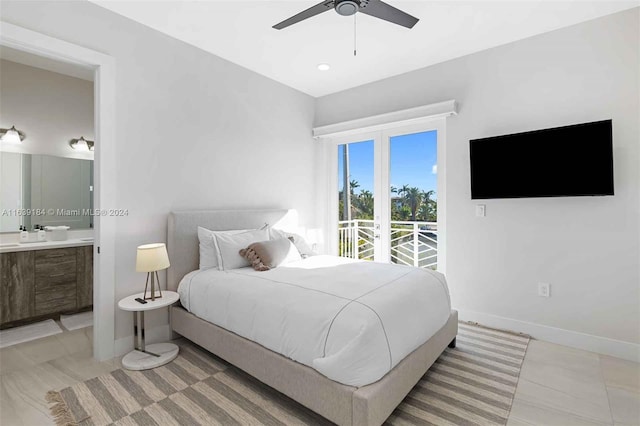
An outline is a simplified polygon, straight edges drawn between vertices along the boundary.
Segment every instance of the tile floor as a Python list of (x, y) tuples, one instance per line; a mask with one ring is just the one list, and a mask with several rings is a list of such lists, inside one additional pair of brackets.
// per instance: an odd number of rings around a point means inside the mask
[(560, 426), (581, 425), (597, 425), (636, 426), (640, 425), (640, 364), (607, 356), (540, 341), (532, 340), (527, 351), (510, 416), (508, 426), (535, 425), (556, 425)]
[[(527, 352), (509, 421), (507, 426), (540, 425), (568, 426), (573, 425), (597, 425), (640, 426), (640, 364), (540, 341), (532, 340)], [(119, 360), (98, 363), (91, 358), (91, 344), (92, 328), (87, 328), (57, 335), (0, 350), (0, 426), (26, 425), (35, 426), (53, 424), (44, 397), (46, 391), (65, 387), (119, 368)]]
[(73, 384), (111, 371), (120, 367), (118, 359), (107, 362), (98, 362), (92, 359), (92, 327), (71, 331), (0, 349), (0, 426), (23, 425), (36, 426), (53, 424), (44, 396), (48, 390), (64, 388)]

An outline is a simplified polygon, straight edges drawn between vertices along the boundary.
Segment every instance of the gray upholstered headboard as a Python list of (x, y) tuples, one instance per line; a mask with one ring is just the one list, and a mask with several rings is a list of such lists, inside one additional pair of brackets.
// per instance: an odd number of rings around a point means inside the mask
[(199, 268), (199, 243), (197, 235), (197, 227), (200, 226), (212, 230), (253, 229), (260, 228), (266, 223), (277, 228), (295, 231), (298, 226), (298, 219), (296, 210), (278, 209), (262, 209), (258, 210), (236, 210), (180, 211), (169, 213), (168, 228), (167, 248), (171, 265), (167, 272), (167, 289), (175, 292), (181, 279), (188, 273)]

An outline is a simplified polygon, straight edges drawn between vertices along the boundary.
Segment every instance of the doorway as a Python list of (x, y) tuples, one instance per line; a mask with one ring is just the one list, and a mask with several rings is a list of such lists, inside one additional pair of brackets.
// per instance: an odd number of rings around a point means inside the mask
[[(0, 204), (4, 212), (0, 224), (0, 239), (17, 242), (19, 232), (19, 244), (0, 245), (3, 266), (21, 271), (2, 282), (2, 291), (8, 293), (0, 320), (0, 346), (7, 347), (60, 334), (56, 340), (78, 337), (76, 346), (66, 345), (72, 350), (86, 350), (85, 346), (91, 346), (92, 335), (93, 279), (93, 217), (90, 213), (92, 202), (94, 120), (93, 71), (0, 46), (0, 111), (0, 128), (17, 127), (23, 136), (18, 139), (0, 138)], [(69, 229), (65, 242), (52, 241), (52, 227)], [(82, 137), (85, 145), (73, 143)]]
[[(94, 75), (95, 151), (94, 170), (94, 209), (98, 211), (115, 206), (116, 191), (115, 182), (116, 171), (115, 140), (115, 60), (111, 56), (11, 24), (3, 22), (0, 34), (0, 45), (19, 51), (53, 60), (76, 65), (89, 69)], [(114, 357), (115, 265), (115, 217), (96, 215), (94, 219), (94, 231), (93, 318), (93, 357), (99, 360), (106, 360)]]
[(334, 187), (335, 227), (338, 231), (335, 255), (363, 260), (400, 264), (443, 271), (444, 265), (444, 183), (442, 178), (444, 151), (444, 130), (441, 122), (425, 124), (345, 137), (335, 141), (334, 159), (335, 183)]

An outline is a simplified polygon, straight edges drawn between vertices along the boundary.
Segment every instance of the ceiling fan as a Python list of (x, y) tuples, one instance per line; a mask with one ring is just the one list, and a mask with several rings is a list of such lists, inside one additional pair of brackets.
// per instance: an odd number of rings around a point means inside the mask
[(420, 20), (380, 0), (326, 0), (287, 19), (273, 26), (274, 29), (280, 30), (294, 24), (329, 10), (334, 9), (340, 16), (351, 16), (359, 12), (408, 28), (411, 28)]

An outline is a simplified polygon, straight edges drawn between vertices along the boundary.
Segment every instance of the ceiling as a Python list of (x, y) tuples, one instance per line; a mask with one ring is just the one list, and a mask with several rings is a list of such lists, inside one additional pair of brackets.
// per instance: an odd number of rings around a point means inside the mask
[[(516, 0), (488, 1), (419, 1), (385, 0), (391, 4), (419, 18), (418, 24), (411, 30), (357, 13), (357, 57), (353, 56), (354, 32), (354, 18), (340, 16), (331, 10), (280, 31), (270, 28), (275, 24), (319, 2), (319, 0), (259, 1), (236, 0), (230, 1), (212, 0), (204, 1), (152, 0), (134, 1), (90, 0), (101, 6), (313, 96), (318, 97), (476, 52), (637, 6), (639, 1), (572, 0), (568, 1), (543, 0), (535, 1)], [(330, 71), (319, 71), (317, 67), (321, 63), (331, 64)]]

